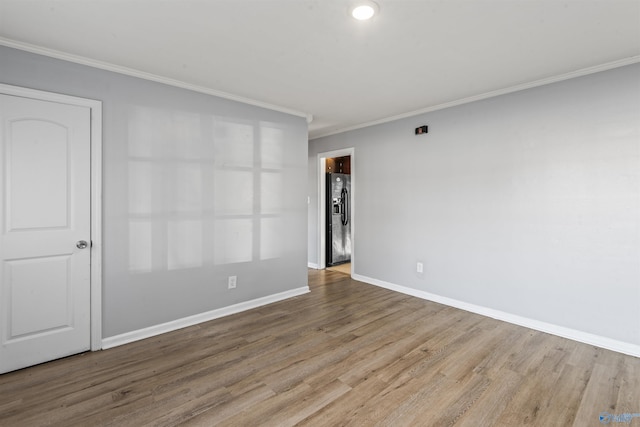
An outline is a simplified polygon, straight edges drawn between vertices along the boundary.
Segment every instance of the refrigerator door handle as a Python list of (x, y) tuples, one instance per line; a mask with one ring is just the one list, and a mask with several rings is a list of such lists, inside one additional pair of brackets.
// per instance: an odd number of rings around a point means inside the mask
[(343, 188), (341, 192), (342, 215), (341, 221), (343, 225), (347, 225), (349, 223), (350, 211), (349, 200), (349, 196), (348, 192), (346, 188)]

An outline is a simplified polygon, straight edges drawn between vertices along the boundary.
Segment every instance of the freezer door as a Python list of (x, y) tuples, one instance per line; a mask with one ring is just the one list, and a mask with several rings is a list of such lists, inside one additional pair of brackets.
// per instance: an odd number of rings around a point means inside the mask
[(351, 257), (351, 239), (350, 198), (350, 176), (338, 173), (327, 174), (327, 194), (328, 198), (327, 202), (328, 206), (327, 219), (327, 263), (329, 266), (349, 262)]

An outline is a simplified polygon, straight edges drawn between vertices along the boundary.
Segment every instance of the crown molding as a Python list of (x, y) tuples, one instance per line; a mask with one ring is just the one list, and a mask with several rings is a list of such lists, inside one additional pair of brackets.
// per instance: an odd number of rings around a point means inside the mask
[(270, 110), (305, 118), (309, 124), (312, 119), (311, 115), (303, 112), (280, 106), (208, 88), (138, 70), (80, 56), (27, 43), (21, 42), (6, 38), (0, 37), (0, 45), (24, 51), (58, 59), (91, 67), (160, 83), (205, 94)]
[[(314, 119), (311, 114), (208, 88), (138, 70), (133, 69), (68, 53), (6, 38), (0, 37), (0, 45), (96, 68), (160, 83), (222, 98), (270, 110), (305, 118), (309, 125)], [(637, 63), (640, 63), (640, 55), (630, 57), (538, 80), (460, 99), (380, 119), (316, 134), (308, 139), (313, 140), (367, 127), (390, 122), (452, 107), (507, 94), (537, 87), (616, 68)]]
[(464, 98), (389, 117), (363, 123), (352, 126), (326, 132), (322, 132), (309, 138), (311, 140), (377, 125), (415, 116), (473, 102), (528, 89), (588, 75), (636, 63), (640, 63), (640, 55), (634, 56), (615, 61), (562, 74), (514, 86)]

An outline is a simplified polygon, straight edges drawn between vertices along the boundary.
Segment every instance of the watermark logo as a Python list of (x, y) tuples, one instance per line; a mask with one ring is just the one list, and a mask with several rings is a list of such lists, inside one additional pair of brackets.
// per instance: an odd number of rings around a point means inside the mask
[(629, 424), (632, 420), (632, 419), (636, 417), (640, 417), (640, 413), (629, 413), (615, 414), (611, 414), (605, 411), (599, 414), (599, 419), (600, 423), (604, 424), (608, 424), (612, 422), (617, 423), (625, 423)]

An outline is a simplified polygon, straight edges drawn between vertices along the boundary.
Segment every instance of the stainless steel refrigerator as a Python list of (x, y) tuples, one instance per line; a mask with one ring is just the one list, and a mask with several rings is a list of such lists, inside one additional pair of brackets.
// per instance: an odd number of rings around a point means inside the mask
[(350, 175), (341, 173), (327, 173), (326, 178), (327, 204), (326, 227), (327, 240), (326, 238), (326, 254), (327, 266), (331, 266), (350, 262), (351, 258), (351, 238), (350, 179)]

